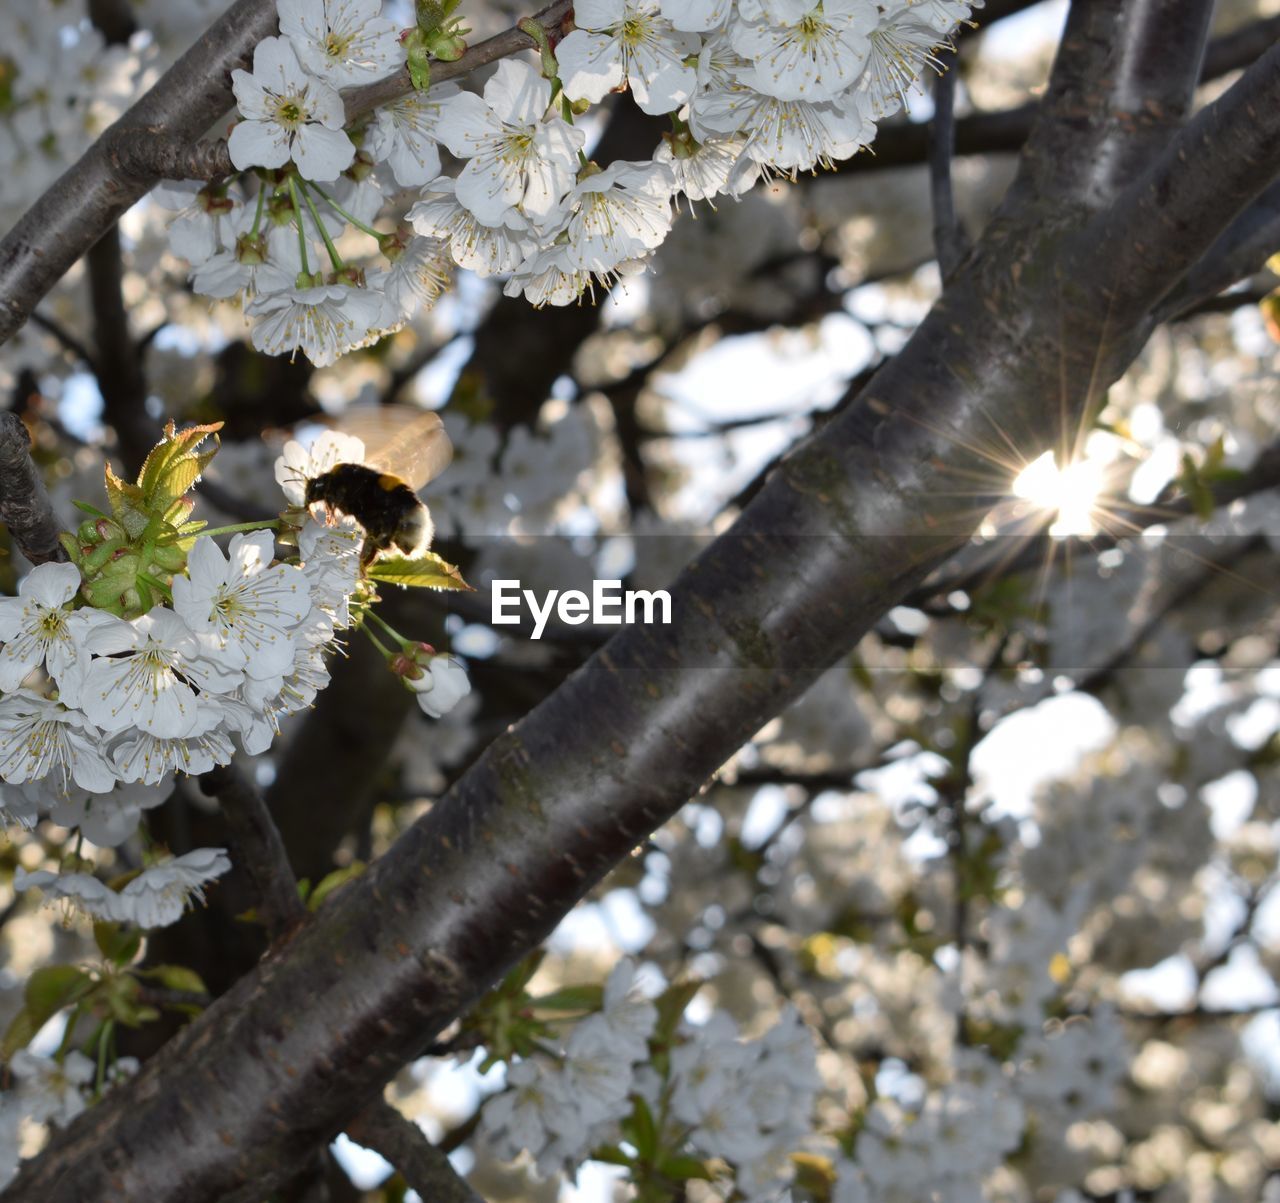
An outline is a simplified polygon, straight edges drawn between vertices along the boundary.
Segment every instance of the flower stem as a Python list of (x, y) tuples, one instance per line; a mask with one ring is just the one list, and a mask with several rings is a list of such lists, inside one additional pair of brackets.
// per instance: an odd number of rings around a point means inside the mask
[(333, 210), (356, 228), (369, 235), (380, 240), (384, 236), (375, 229), (355, 217), (343, 207), (324, 190), (313, 182), (310, 186)]
[(367, 616), (375, 622), (393, 639), (403, 647), (409, 642), (384, 620), (374, 609), (370, 608), (367, 612)]
[(320, 232), (333, 267), (335, 271), (341, 271), (345, 265), (334, 244), (333, 240), (322, 221), (306, 184), (303, 181), (300, 185), (302, 196)]
[(106, 1020), (99, 1031), (97, 1058), (97, 1069), (94, 1098), (100, 1098), (105, 1086), (107, 1056), (109, 1043), (113, 1035), (114, 1020)]
[(172, 593), (170, 588), (157, 578), (148, 573), (140, 572), (137, 577), (138, 580), (158, 592), (168, 601), (172, 603), (173, 598)]
[(201, 530), (193, 535), (181, 536), (183, 538), (192, 537), (196, 538), (267, 529), (277, 529), (281, 526), (279, 519), (272, 519), (231, 525)]
[(303, 227), (302, 213), (294, 178), (291, 174), (288, 178), (288, 186), (294, 214), (294, 219), (298, 232), (298, 236), (302, 273), (310, 275), (305, 235)]
[(265, 181), (260, 181), (255, 216), (250, 235), (253, 238), (257, 238), (262, 217), (264, 212), (267, 189)]
[[(362, 623), (360, 628), (382, 654), (388, 658), (392, 657), (394, 653), (382, 643), (382, 642), (370, 629), (367, 623)], [(375, 617), (372, 610), (366, 610), (366, 615)]]

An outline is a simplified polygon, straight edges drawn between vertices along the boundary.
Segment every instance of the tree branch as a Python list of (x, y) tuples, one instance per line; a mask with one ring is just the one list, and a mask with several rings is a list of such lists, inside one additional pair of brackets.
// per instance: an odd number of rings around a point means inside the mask
[(159, 435), (155, 423), (146, 412), (147, 386), (129, 324), (122, 288), (124, 268), (118, 228), (113, 227), (88, 251), (87, 262), (90, 298), (94, 322), (94, 339), (97, 351), (92, 362), (103, 402), (104, 416), (115, 431), (128, 476), (135, 476)]
[[(132, 170), (146, 171), (165, 178), (212, 180), (235, 172), (225, 139), (195, 147), (183, 144), (181, 140), (162, 137), (133, 143), (129, 148), (120, 146), (118, 154), (132, 156), (126, 160)], [(529, 35), (514, 27), (472, 46), (455, 62), (432, 62), (431, 67), (431, 85), (463, 77), (478, 68), (522, 51), (536, 48), (537, 44)], [(381, 80), (343, 92), (347, 125), (351, 124), (376, 108), (411, 94), (415, 91), (406, 66)], [(556, 32), (572, 9), (572, 0), (557, 0), (533, 17), (549, 32)]]
[[(1040, 209), (1005, 209), (905, 349), (870, 382), (861, 399), (788, 457), (735, 524), (672, 583), (672, 624), (628, 627), (523, 720), (505, 732), (367, 873), (335, 894), (315, 916), (121, 1087), (54, 1137), (43, 1154), (23, 1167), (4, 1197), (47, 1202), (254, 1203), (345, 1124), (353, 1102), (375, 1098), (383, 1083), (555, 926), (565, 912), (696, 790), (709, 774), (971, 534), (982, 513), (954, 505), (956, 483), (987, 474), (993, 494), (1006, 488), (981, 448), (993, 428), (1024, 459), (1055, 443), (1135, 352), (1146, 313), (1270, 177), (1280, 131), (1278, 51), (1272, 51), (1177, 140), (1155, 170), (1095, 223), (1105, 230), (1046, 236)], [(1190, 153), (1188, 179), (1172, 178), (1172, 161)], [(1169, 201), (1163, 218), (1151, 214), (1157, 188)]]
[(1103, 207), (1143, 169), (1188, 112), (1202, 65), (1213, 0), (1089, 0), (1072, 4), (1039, 121), (1030, 138), (1017, 187), (1050, 199), (1058, 206), (1074, 202), (1095, 210)]
[(934, 239), (940, 276), (944, 283), (953, 273), (968, 249), (968, 240), (955, 207), (952, 179), (952, 165), (955, 147), (954, 103), (956, 83), (955, 69), (957, 60), (954, 51), (945, 51), (938, 56), (946, 65), (934, 83), (933, 94), (935, 109), (929, 132), (930, 149), (929, 156)]
[(240, 769), (228, 764), (200, 775), (199, 782), (202, 792), (217, 799), (231, 834), (234, 865), (246, 873), (252, 883), (258, 917), (274, 941), (284, 937), (305, 920), (307, 911), (299, 896), (297, 881), (290, 865), (284, 843), (259, 790)]
[(194, 44), (31, 208), (0, 243), (0, 343), (8, 339), (61, 276), (105, 233), (121, 214), (160, 180), (162, 174), (138, 162), (125, 148), (146, 142), (160, 132), (175, 145), (193, 145), (231, 104), (230, 71), (248, 64), (257, 43), (277, 30), (277, 15), (274, 0), (237, 0)]
[(377, 1152), (398, 1170), (409, 1186), (423, 1198), (434, 1203), (484, 1203), (483, 1199), (454, 1170), (445, 1153), (431, 1143), (418, 1126), (384, 1100), (367, 1108), (345, 1128), (348, 1136), (358, 1143)]
[(32, 564), (67, 560), (67, 556), (58, 539), (61, 529), (30, 453), (30, 437), (22, 420), (12, 412), (0, 413), (0, 520), (8, 529), (15, 544)]
[[(1171, 292), (1169, 268), (1176, 266), (1179, 280), (1216, 244), (1224, 229), (1272, 183), (1280, 169), (1280, 124), (1270, 118), (1280, 105), (1280, 46), (1278, 42), (1251, 66), (1231, 89), (1197, 114), (1172, 140), (1147, 172), (1119, 195), (1113, 208), (1098, 214), (1083, 233), (1096, 252), (1124, 268), (1113, 287), (1103, 290), (1111, 319), (1122, 321), (1125, 308), (1131, 316), (1139, 308), (1155, 314), (1160, 301)], [(1143, 340), (1159, 319), (1151, 316), (1134, 328)], [(1221, 217), (1206, 223), (1206, 213), (1213, 210)], [(1162, 289), (1152, 304), (1151, 290)]]
[(1235, 220), (1156, 310), (1156, 320), (1167, 320), (1181, 316), (1205, 301), (1216, 296), (1237, 282), (1260, 271), (1280, 245), (1280, 182), (1270, 187)]

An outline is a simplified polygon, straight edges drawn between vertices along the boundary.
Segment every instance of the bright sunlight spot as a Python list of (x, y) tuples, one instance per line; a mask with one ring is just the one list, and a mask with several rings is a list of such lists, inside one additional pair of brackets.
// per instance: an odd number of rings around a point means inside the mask
[(1095, 504), (1104, 484), (1104, 463), (1093, 459), (1081, 459), (1059, 469), (1053, 451), (1048, 451), (1027, 466), (1016, 478), (1012, 487), (1013, 494), (1058, 515), (1048, 531), (1051, 535), (1060, 537), (1093, 535), (1097, 529), (1094, 519)]

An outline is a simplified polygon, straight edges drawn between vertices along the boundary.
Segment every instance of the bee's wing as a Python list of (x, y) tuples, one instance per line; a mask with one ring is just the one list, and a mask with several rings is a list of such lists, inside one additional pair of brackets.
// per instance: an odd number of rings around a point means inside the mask
[(452, 460), (453, 448), (438, 414), (409, 406), (391, 405), (365, 409), (355, 409), (336, 417), (330, 424), (335, 429), (359, 438), (366, 446), (365, 464), (401, 478), (416, 492), (443, 471)]

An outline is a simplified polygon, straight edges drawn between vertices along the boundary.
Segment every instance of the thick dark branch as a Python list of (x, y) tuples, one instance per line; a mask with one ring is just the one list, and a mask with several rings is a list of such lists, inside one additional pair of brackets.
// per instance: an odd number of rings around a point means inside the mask
[[(1028, 459), (1059, 442), (1134, 353), (1147, 306), (1154, 304), (1246, 201), (1252, 151), (1280, 135), (1280, 104), (1264, 102), (1275, 83), (1271, 53), (1205, 118), (1224, 147), (1186, 170), (1199, 184), (1168, 182), (1175, 222), (1146, 219), (1143, 247), (1046, 236), (1038, 210), (999, 217), (905, 349), (870, 382), (862, 397), (786, 460), (727, 534), (719, 538), (672, 584), (673, 622), (627, 628), (522, 721), (500, 736), (442, 799), (361, 877), (334, 895), (315, 916), (146, 1065), (137, 1078), (79, 1118), (21, 1171), (6, 1197), (60, 1203), (146, 1199), (151, 1203), (254, 1203), (342, 1126), (405, 1061), (415, 1056), (654, 828), (671, 816), (714, 770), (970, 535), (983, 511), (955, 505), (956, 489), (985, 474), (994, 495), (1008, 488), (982, 444)], [(1124, 276), (1122, 302), (1107, 310), (1116, 272)], [(1146, 188), (1126, 194), (1126, 206), (1146, 209)], [(1134, 217), (1122, 210), (1108, 219), (1118, 227)], [(1244, 150), (1246, 165), (1225, 160)]]
[(1019, 187), (1031, 189), (1057, 206), (1076, 202), (1094, 210), (1105, 206), (1149, 161), (1188, 112), (1201, 69), (1214, 0), (1077, 0), (1071, 8), (1038, 124), (1029, 142)]
[(1156, 321), (1182, 316), (1239, 281), (1259, 272), (1280, 246), (1280, 181), (1270, 187), (1236, 219), (1156, 311)]
[[(1280, 170), (1280, 49), (1278, 42), (1249, 68), (1229, 91), (1202, 110), (1176, 135), (1145, 175), (1125, 190), (1111, 209), (1096, 216), (1084, 233), (1102, 263), (1116, 264), (1115, 285), (1106, 291), (1110, 319), (1123, 321), (1121, 309), (1157, 311), (1150, 298), (1153, 288), (1162, 288), (1157, 304), (1173, 289), (1168, 287), (1171, 267), (1181, 277), (1208, 252), (1231, 221), (1266, 190)], [(1145, 320), (1139, 328), (1143, 338), (1157, 319)]]
[(1260, 19), (1215, 39), (1210, 43), (1206, 52), (1200, 81), (1217, 78), (1232, 71), (1245, 67), (1259, 57), (1280, 40), (1280, 15)]
[(233, 861), (249, 877), (257, 903), (257, 916), (274, 940), (286, 935), (305, 919), (307, 912), (299, 896), (298, 887), (283, 841), (260, 792), (241, 770), (233, 766), (219, 766), (198, 778), (202, 792), (217, 798), (231, 834)]
[(58, 539), (61, 527), (54, 513), (46, 491), (30, 455), (30, 439), (23, 421), (13, 412), (0, 413), (0, 521), (7, 527), (14, 542), (30, 562), (37, 564), (52, 561), (64, 561), (68, 558)]
[(101, 139), (48, 190), (0, 242), (0, 344), (24, 322), (34, 307), (74, 262), (82, 256), (127, 209), (161, 179), (161, 172), (142, 167), (121, 150), (160, 133), (174, 145), (193, 145), (231, 104), (230, 71), (248, 64), (257, 43), (277, 30), (277, 15), (274, 0), (237, 0), (155, 85), (112, 126)]
[(420, 1128), (384, 1100), (364, 1110), (346, 1129), (347, 1134), (358, 1143), (377, 1152), (398, 1170), (409, 1186), (424, 1199), (436, 1203), (484, 1203), (483, 1199), (454, 1170), (445, 1153), (432, 1144)]

